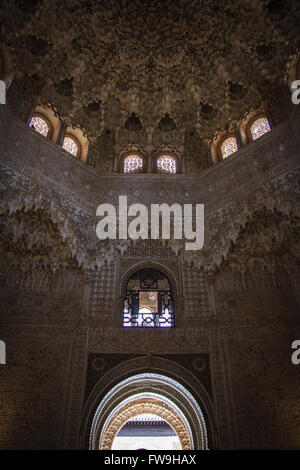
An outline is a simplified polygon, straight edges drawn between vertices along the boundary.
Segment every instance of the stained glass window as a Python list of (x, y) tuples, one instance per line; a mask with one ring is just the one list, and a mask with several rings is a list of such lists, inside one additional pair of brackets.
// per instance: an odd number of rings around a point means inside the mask
[(33, 116), (32, 117), (29, 123), (30, 128), (31, 127), (35, 127), (33, 128), (39, 133), (46, 137), (47, 137), (48, 134), (50, 129), (47, 123), (44, 119), (39, 116), (35, 116), (37, 115)]
[(75, 156), (77, 156), (78, 152), (78, 146), (74, 140), (70, 137), (66, 136), (64, 139), (63, 144), (63, 148)]
[(133, 173), (141, 171), (143, 167), (143, 159), (138, 155), (134, 154), (132, 155), (128, 155), (124, 160), (124, 173)]
[(250, 130), (253, 140), (255, 140), (258, 138), (271, 130), (270, 124), (266, 118), (262, 117), (254, 121), (250, 128)]
[(158, 172), (165, 173), (175, 174), (176, 172), (176, 160), (172, 156), (166, 155), (161, 155), (157, 160), (157, 166)]
[(238, 148), (237, 141), (235, 137), (230, 137), (225, 140), (224, 141), (221, 146), (221, 150), (222, 158), (224, 159), (238, 150)]

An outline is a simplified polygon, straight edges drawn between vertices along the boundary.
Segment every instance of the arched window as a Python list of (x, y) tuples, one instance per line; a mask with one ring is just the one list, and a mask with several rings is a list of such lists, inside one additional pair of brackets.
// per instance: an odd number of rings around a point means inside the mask
[(221, 154), (223, 159), (227, 158), (229, 156), (237, 151), (238, 149), (237, 139), (235, 137), (231, 136), (231, 137), (226, 138), (223, 142), (221, 146)]
[(255, 140), (266, 133), (272, 130), (266, 117), (260, 117), (254, 121), (250, 127), (250, 132), (253, 140)]
[(136, 272), (127, 282), (123, 308), (123, 327), (170, 327), (174, 326), (174, 303), (171, 285), (167, 277), (159, 271), (149, 268)]
[(63, 145), (62, 147), (67, 151), (75, 156), (80, 156), (79, 153), (79, 145), (75, 140), (74, 138), (68, 135), (67, 134), (64, 138)]
[(136, 154), (130, 154), (130, 155), (125, 156), (123, 165), (124, 173), (134, 173), (141, 172), (143, 168), (143, 159), (140, 155)]
[(30, 120), (29, 125), (29, 126), (33, 128), (39, 133), (46, 137), (48, 137), (50, 133), (51, 128), (50, 127), (50, 123), (44, 118), (39, 115), (33, 115)]
[(157, 171), (160, 173), (176, 174), (176, 159), (170, 155), (161, 155), (157, 160)]

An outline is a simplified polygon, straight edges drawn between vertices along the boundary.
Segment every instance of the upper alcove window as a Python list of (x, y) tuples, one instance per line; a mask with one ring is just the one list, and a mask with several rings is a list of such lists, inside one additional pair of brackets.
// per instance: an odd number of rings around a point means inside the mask
[(253, 140), (255, 140), (271, 130), (271, 128), (267, 118), (263, 117), (260, 117), (253, 122), (250, 128), (251, 135)]
[(63, 148), (67, 151), (75, 156), (80, 156), (78, 155), (79, 151), (79, 146), (76, 142), (75, 139), (69, 136), (65, 136), (63, 143)]
[(175, 174), (176, 172), (176, 159), (170, 155), (161, 155), (157, 160), (157, 171), (160, 173), (164, 173)]
[(143, 167), (143, 158), (140, 156), (136, 154), (133, 154), (126, 156), (124, 160), (124, 173), (134, 173), (142, 171)]
[(31, 119), (30, 118), (29, 126), (32, 127), (39, 133), (46, 137), (49, 135), (50, 130), (50, 126), (46, 120), (40, 116), (36, 115), (33, 115)]
[(161, 272), (150, 268), (146, 268), (135, 273), (127, 282), (123, 310), (123, 327), (170, 327), (174, 326), (174, 305), (172, 289), (169, 279)]
[(229, 156), (237, 151), (238, 149), (237, 139), (236, 138), (232, 136), (233, 137), (229, 137), (224, 140), (221, 146), (221, 154), (223, 159), (227, 158)]
[(31, 114), (28, 121), (28, 125), (33, 128), (39, 133), (53, 142), (63, 147), (63, 149), (85, 162), (87, 158), (89, 143), (87, 136), (85, 136), (81, 128), (77, 126), (70, 126), (66, 127), (64, 123), (60, 120), (57, 109), (56, 111), (50, 106), (38, 105)]

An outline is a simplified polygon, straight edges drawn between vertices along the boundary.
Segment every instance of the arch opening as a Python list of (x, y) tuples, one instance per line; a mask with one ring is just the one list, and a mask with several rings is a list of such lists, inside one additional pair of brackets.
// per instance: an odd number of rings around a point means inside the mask
[[(159, 417), (159, 422), (164, 421), (164, 429), (179, 439), (182, 450), (201, 449), (208, 449), (206, 424), (200, 407), (189, 391), (178, 382), (166, 376), (152, 373), (143, 373), (125, 379), (111, 389), (103, 398), (97, 408), (93, 418), (90, 435), (90, 449), (112, 450), (114, 446), (119, 445), (121, 439), (116, 439), (124, 433), (123, 427), (137, 426), (133, 424), (127, 426), (128, 422), (135, 420), (138, 415), (154, 415)], [(171, 448), (163, 450), (173, 450), (172, 444), (168, 441)], [(144, 444), (139, 447), (146, 448)]]
[(150, 413), (142, 413), (131, 418), (123, 426), (114, 439), (112, 445), (112, 450), (182, 450), (181, 442), (177, 434), (171, 426), (162, 418), (159, 415)]

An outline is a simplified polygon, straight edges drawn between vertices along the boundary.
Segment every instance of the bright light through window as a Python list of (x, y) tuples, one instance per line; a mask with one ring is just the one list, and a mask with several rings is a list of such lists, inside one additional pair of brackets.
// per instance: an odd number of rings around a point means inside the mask
[(39, 116), (33, 116), (30, 121), (29, 124), (30, 127), (34, 127), (35, 130), (39, 133), (46, 137), (48, 137), (47, 136), (49, 132), (49, 127), (47, 123), (44, 119)]
[(255, 140), (258, 138), (271, 130), (270, 124), (266, 118), (259, 118), (251, 125), (250, 130), (253, 140)]
[(166, 155), (162, 155), (164, 156), (160, 156), (157, 160), (157, 166), (158, 172), (162, 173), (166, 173), (175, 174), (176, 172), (176, 161), (172, 156)]
[(128, 155), (124, 160), (124, 173), (133, 173), (141, 171), (143, 166), (143, 159), (138, 155)]
[(174, 326), (174, 305), (172, 291), (170, 283), (164, 274), (156, 270), (150, 268), (146, 268), (135, 273), (128, 281), (124, 300), (123, 315), (123, 327), (170, 327)]
[(235, 137), (230, 137), (225, 140), (224, 141), (221, 146), (221, 150), (222, 158), (224, 159), (238, 150), (238, 148), (237, 141)]
[(77, 156), (78, 152), (78, 146), (74, 140), (70, 137), (66, 136), (64, 139), (63, 144), (63, 148), (75, 156)]
[(144, 413), (136, 416), (132, 418), (123, 426), (115, 437), (112, 446), (112, 450), (181, 450), (182, 448), (180, 440), (178, 436), (170, 425), (159, 416), (148, 413)]

